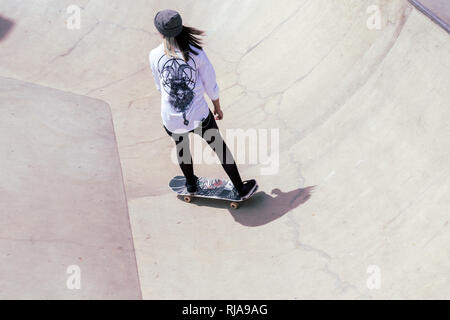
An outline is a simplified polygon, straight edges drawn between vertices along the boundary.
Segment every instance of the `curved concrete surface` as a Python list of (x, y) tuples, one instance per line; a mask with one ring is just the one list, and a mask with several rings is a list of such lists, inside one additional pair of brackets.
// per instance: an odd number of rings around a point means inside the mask
[[(120, 1), (34, 1), (16, 2), (2, 0), (0, 14), (15, 23), (12, 29), (0, 42), (1, 52), (0, 75), (104, 100), (111, 106), (126, 190), (143, 298), (282, 298), (293, 299), (316, 298), (450, 298), (449, 206), (450, 92), (450, 42), (447, 33), (404, 0), (286, 1), (279, 5), (270, 0), (222, 1), (133, 1), (133, 5)], [(279, 168), (275, 174), (261, 175), (262, 164), (240, 164), (244, 178), (257, 177), (261, 191), (237, 211), (229, 211), (226, 203), (207, 201), (185, 204), (167, 189), (168, 180), (180, 172), (170, 159), (172, 144), (161, 127), (158, 93), (154, 86), (147, 60), (149, 51), (162, 41), (153, 26), (153, 15), (163, 7), (181, 11), (185, 23), (207, 31), (205, 50), (216, 69), (225, 119), (219, 124), (222, 129), (279, 129)], [(81, 29), (66, 29), (67, 6), (77, 4), (81, 9)], [(198, 175), (223, 177), (221, 166), (201, 164), (195, 167)]]

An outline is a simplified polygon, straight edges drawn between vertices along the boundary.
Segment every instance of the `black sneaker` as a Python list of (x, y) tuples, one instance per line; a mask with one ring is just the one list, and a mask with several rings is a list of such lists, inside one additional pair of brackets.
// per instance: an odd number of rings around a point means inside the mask
[(256, 181), (253, 179), (251, 179), (243, 182), (243, 186), (238, 192), (241, 197), (244, 197), (250, 194), (253, 192), (256, 186)]
[(194, 176), (195, 178), (194, 182), (191, 183), (191, 182), (186, 181), (186, 187), (188, 192), (192, 194), (197, 192), (198, 188), (197, 187), (198, 177), (196, 176)]

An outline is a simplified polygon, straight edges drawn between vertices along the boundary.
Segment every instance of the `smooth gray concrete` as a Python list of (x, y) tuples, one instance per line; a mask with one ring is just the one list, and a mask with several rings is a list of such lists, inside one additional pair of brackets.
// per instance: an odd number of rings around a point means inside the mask
[[(0, 165), (1, 169), (0, 190), (1, 207), (0, 212), (0, 299), (135, 299), (141, 296), (125, 195), (116, 143), (109, 106), (102, 101), (12, 79), (0, 78)], [(80, 283), (74, 279), (79, 274)], [(70, 268), (77, 265), (79, 269)]]
[[(83, 1), (0, 1), (1, 14), (15, 25), (1, 43), (0, 75), (101, 99), (111, 105), (125, 184), (143, 298), (273, 298), (278, 299), (357, 298), (413, 299), (450, 298), (449, 208), (450, 108), (450, 43), (448, 34), (405, 0), (288, 0), (278, 3), (271, 0), (132, 1), (107, 0)], [(261, 175), (262, 163), (239, 165), (243, 178), (256, 177), (261, 192), (237, 211), (230, 211), (226, 203), (201, 200), (188, 205), (177, 199), (167, 186), (168, 181), (180, 171), (170, 158), (173, 144), (161, 127), (159, 95), (155, 88), (148, 63), (148, 52), (162, 41), (153, 25), (154, 13), (163, 7), (180, 10), (185, 24), (206, 30), (205, 50), (216, 69), (225, 119), (218, 124), (223, 129), (279, 129), (279, 169), (272, 175)], [(67, 30), (67, 7), (75, 3), (81, 7), (81, 29)], [(197, 174), (205, 176), (225, 176), (220, 165), (196, 165)], [(18, 182), (26, 184), (28, 177), (22, 176)], [(15, 177), (6, 172), (7, 180)], [(373, 23), (379, 17), (379, 25)]]

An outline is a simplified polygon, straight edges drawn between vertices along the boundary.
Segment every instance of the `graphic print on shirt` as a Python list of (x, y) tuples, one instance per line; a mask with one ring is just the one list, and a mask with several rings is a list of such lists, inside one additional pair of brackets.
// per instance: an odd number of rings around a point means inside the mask
[(193, 63), (193, 67), (180, 58), (171, 58), (164, 62), (161, 61), (165, 56), (163, 55), (158, 62), (158, 69), (164, 89), (169, 94), (169, 101), (172, 107), (175, 111), (183, 113), (184, 124), (188, 126), (189, 122), (186, 118), (187, 111), (191, 108), (194, 97), (194, 90), (197, 79), (197, 69), (194, 60), (190, 58), (188, 61)]

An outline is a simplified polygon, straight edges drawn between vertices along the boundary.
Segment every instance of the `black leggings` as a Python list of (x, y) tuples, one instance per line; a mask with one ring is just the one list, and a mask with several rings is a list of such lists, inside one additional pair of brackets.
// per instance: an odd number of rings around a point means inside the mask
[(176, 143), (178, 162), (183, 173), (188, 183), (193, 184), (195, 180), (192, 158), (190, 151), (189, 133), (193, 132), (201, 135), (202, 137), (216, 153), (225, 171), (235, 187), (239, 190), (243, 187), (243, 183), (233, 157), (221, 135), (213, 115), (210, 110), (208, 117), (202, 121), (198, 128), (186, 133), (180, 134), (172, 133), (165, 127), (164, 127), (166, 131)]

